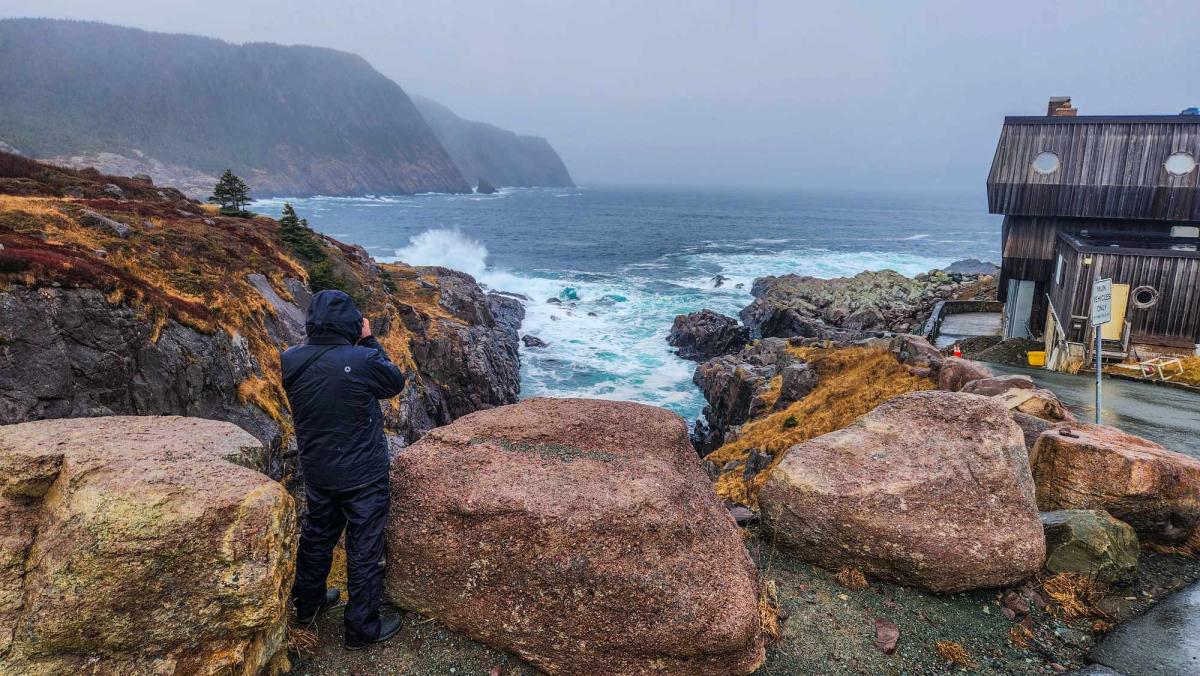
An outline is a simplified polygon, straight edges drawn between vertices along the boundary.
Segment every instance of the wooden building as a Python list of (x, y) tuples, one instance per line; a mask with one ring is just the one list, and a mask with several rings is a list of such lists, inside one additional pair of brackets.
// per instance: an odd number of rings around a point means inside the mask
[(1094, 336), (1087, 321), (1092, 280), (1108, 277), (1114, 281), (1114, 320), (1103, 329), (1105, 358), (1120, 359), (1168, 353), (1193, 353), (1200, 342), (1200, 188), (1200, 115), (1126, 116), (1078, 116), (1066, 96), (1051, 100), (1047, 116), (1006, 117), (987, 183), (990, 212), (1004, 215), (999, 299), (1005, 302), (1005, 336), (1044, 338), (1052, 365), (1090, 357)]

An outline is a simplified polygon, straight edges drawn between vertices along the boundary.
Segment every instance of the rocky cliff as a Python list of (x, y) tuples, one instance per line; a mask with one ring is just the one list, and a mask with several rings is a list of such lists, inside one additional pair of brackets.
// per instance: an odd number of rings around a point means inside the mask
[(554, 187), (574, 185), (566, 166), (553, 148), (544, 138), (519, 135), (486, 123), (465, 120), (443, 105), (426, 98), (415, 95), (411, 98), (467, 181), (483, 180), (492, 185), (524, 187), (537, 186)]
[(127, 175), (146, 173), (161, 183), (179, 184), (191, 194), (206, 194), (226, 167), (243, 177), (256, 193), (282, 195), (444, 192), (469, 192), (471, 188), (405, 92), (358, 56), (322, 48), (255, 43), (236, 45), (202, 37), (156, 33), (96, 23), (35, 19), (0, 20), (0, 115), (0, 141), (30, 156)]
[[(468, 412), (515, 401), (519, 386), (517, 332), (524, 309), (511, 298), (486, 294), (469, 275), (445, 269), (375, 263), (363, 250), (303, 229), (284, 238), (279, 223), (263, 216), (247, 219), (223, 217), (177, 192), (144, 181), (48, 167), (10, 154), (0, 154), (0, 425), (43, 418), (112, 415), (190, 415), (234, 422), (261, 440), (276, 455), (289, 447), (290, 421), (279, 378), (279, 351), (303, 339), (303, 311), (313, 288), (341, 288), (355, 297), (391, 356), (409, 376), (409, 386), (384, 409), (390, 433), (407, 442)], [(282, 472), (277, 456), (273, 474)]]
[(739, 316), (755, 337), (808, 337), (839, 340), (855, 339), (884, 332), (908, 333), (918, 331), (938, 301), (952, 298), (969, 297), (977, 288), (991, 282), (991, 276), (934, 271), (910, 278), (890, 270), (863, 272), (848, 278), (824, 279), (799, 275), (770, 276), (756, 279), (751, 290), (756, 300), (741, 311)]

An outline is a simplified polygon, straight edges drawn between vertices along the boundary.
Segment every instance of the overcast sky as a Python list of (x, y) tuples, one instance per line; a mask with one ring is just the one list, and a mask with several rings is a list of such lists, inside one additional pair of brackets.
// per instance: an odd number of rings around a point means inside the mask
[(615, 183), (764, 186), (798, 188), (982, 190), (1004, 114), (1043, 114), (1049, 95), (1069, 94), (1083, 114), (1173, 113), (1200, 103), (1200, 0), (1127, 2), (918, 2), (815, 3), (738, 0), (502, 2), (495, 0), (304, 2), (277, 0), (2, 0), (0, 15), (80, 18), (165, 31), (201, 34), (235, 42), (256, 41), (317, 45), (357, 52), (406, 89), (441, 101), (463, 116), (550, 139), (580, 184)]

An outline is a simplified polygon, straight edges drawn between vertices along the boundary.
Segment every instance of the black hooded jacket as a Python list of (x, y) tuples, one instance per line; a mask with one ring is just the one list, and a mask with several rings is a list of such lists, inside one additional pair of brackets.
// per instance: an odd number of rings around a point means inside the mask
[(379, 400), (396, 396), (405, 386), (404, 375), (391, 361), (373, 336), (360, 340), (362, 316), (350, 297), (341, 291), (325, 290), (314, 295), (308, 308), (306, 325), (307, 339), (305, 344), (288, 349), (282, 356), (283, 382), (291, 408), (305, 481), (314, 487), (326, 490), (343, 490), (360, 486), (387, 474), (388, 455)]

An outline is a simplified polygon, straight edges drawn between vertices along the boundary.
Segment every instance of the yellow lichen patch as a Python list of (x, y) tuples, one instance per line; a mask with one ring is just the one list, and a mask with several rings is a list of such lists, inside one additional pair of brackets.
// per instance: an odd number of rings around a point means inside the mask
[[(809, 348), (791, 348), (795, 355), (808, 361), (819, 374), (818, 384), (807, 396), (784, 409), (746, 424), (736, 440), (720, 447), (706, 458), (720, 466), (735, 460), (745, 462), (752, 447), (774, 455), (773, 468), (793, 445), (845, 427), (887, 400), (909, 392), (932, 389), (935, 384), (929, 378), (914, 376), (884, 348), (847, 347), (831, 349)], [(718, 494), (742, 504), (757, 506), (757, 493), (770, 471), (761, 471), (749, 485), (740, 471), (725, 473), (717, 479), (715, 489)]]

